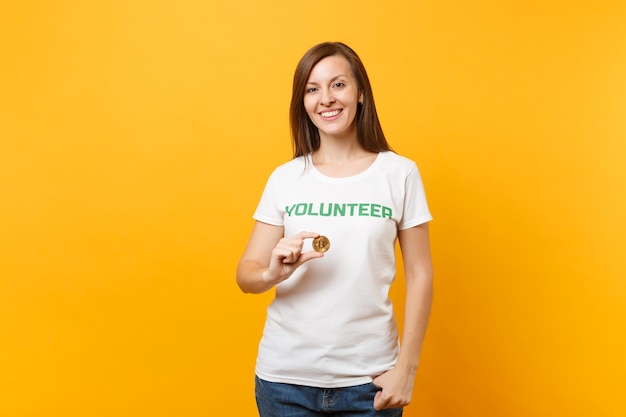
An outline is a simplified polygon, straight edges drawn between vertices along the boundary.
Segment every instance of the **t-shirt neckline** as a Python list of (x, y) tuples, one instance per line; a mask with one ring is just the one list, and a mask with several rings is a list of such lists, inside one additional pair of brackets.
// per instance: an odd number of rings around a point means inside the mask
[(386, 152), (379, 152), (376, 157), (374, 161), (364, 170), (356, 174), (344, 177), (334, 177), (328, 176), (324, 174), (317, 169), (313, 163), (311, 154), (307, 156), (307, 161), (308, 169), (313, 176), (326, 182), (333, 183), (343, 183), (356, 181), (368, 176), (375, 170), (381, 162)]

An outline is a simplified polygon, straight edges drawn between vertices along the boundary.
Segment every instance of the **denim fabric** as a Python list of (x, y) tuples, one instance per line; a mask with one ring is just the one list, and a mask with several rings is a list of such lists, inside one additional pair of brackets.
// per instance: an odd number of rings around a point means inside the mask
[(317, 416), (324, 417), (402, 417), (403, 408), (399, 408), (376, 411), (373, 407), (374, 395), (381, 389), (372, 383), (342, 388), (321, 388), (280, 383), (269, 382), (256, 377), (255, 384), (256, 399), (260, 417), (313, 417)]

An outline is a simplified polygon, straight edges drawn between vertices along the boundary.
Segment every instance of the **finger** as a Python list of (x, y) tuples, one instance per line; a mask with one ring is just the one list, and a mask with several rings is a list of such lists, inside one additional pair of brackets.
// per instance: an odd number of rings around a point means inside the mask
[(377, 411), (382, 409), (384, 405), (382, 402), (381, 398), (382, 394), (382, 391), (379, 391), (375, 394), (373, 406), (376, 411), (377, 409)]
[(294, 263), (297, 261), (301, 251), (297, 248), (282, 245), (274, 249), (274, 256), (282, 263)]
[(302, 253), (304, 246), (304, 239), (300, 237), (291, 237), (279, 242), (278, 246), (292, 251), (296, 257)]
[(301, 252), (298, 250), (292, 250), (294, 251), (290, 251), (288, 256), (287, 257), (283, 259), (283, 263), (295, 264), (299, 264), (299, 261), (301, 256)]
[(298, 260), (298, 264), (300, 265), (304, 263), (313, 259), (320, 258), (324, 256), (324, 253), (320, 252), (310, 251), (301, 254)]
[(291, 237), (293, 238), (284, 238), (280, 240), (276, 246), (277, 248), (301, 250), (301, 249), (303, 245), (303, 240), (299, 238), (295, 238)]
[(320, 236), (320, 234), (319, 233), (304, 231), (302, 231), (295, 235), (302, 239), (311, 238), (315, 238)]

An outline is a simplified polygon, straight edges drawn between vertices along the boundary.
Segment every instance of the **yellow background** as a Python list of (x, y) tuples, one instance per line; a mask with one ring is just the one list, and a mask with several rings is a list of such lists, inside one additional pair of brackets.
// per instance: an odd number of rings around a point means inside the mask
[[(304, 3), (290, 1), (0, 1), (0, 415), (4, 417), (254, 416), (253, 375), (256, 347), (271, 294), (257, 296), (240, 294), (233, 274), (252, 225), (251, 216), (270, 170), (291, 157), (287, 116), (292, 74), (298, 59), (313, 44), (327, 40), (342, 40), (355, 48), (368, 68), (385, 132), (396, 151), (419, 162), (434, 218), (431, 231), (436, 280), (435, 301), (412, 403), (405, 416), (626, 416), (626, 61), (626, 3), (622, 1), (356, 1)], [(392, 293), (401, 307), (401, 279)]]

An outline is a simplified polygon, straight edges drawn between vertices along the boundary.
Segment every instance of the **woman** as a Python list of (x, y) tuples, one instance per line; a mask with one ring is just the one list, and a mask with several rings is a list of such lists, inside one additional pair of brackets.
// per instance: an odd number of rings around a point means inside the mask
[[(256, 223), (237, 270), (237, 283), (245, 293), (262, 293), (275, 287), (275, 298), (269, 307), (256, 365), (256, 398), (261, 417), (334, 415), (383, 416), (401, 416), (403, 407), (410, 402), (432, 298), (432, 268), (427, 224), (431, 219), (419, 172), (414, 162), (391, 151), (379, 122), (369, 80), (362, 62), (354, 51), (344, 44), (327, 42), (314, 46), (300, 59), (294, 78), (290, 117), (295, 150), (294, 159), (280, 166), (271, 174), (254, 216)], [(395, 317), (388, 292), (395, 275), (395, 239), (400, 243), (406, 281), (406, 302), (402, 343), (399, 347)]]

